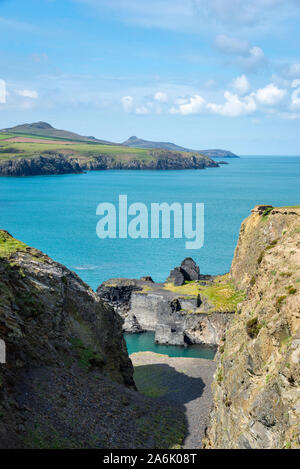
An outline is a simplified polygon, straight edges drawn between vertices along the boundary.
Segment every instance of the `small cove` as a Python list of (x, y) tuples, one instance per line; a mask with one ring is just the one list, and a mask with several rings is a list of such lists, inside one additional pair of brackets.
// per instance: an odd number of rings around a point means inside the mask
[(129, 356), (130, 355), (137, 352), (141, 352), (150, 351), (158, 354), (167, 355), (170, 357), (199, 358), (213, 360), (217, 349), (202, 345), (191, 345), (187, 347), (167, 345), (156, 344), (154, 338), (155, 335), (154, 332), (145, 332), (138, 334), (125, 333), (124, 336), (126, 343)]

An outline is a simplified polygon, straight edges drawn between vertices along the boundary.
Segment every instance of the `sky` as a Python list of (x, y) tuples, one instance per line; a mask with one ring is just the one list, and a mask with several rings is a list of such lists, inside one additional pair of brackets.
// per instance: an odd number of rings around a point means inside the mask
[(173, 142), (194, 149), (224, 148), (240, 155), (300, 155), (300, 0), (15, 0), (0, 0), (0, 129), (27, 122), (46, 121), (55, 127), (120, 143), (133, 135), (149, 140)]

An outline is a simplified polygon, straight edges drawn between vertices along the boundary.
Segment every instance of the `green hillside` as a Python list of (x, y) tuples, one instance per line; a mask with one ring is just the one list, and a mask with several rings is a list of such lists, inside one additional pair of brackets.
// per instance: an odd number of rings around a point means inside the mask
[(0, 136), (3, 132), (9, 134), (12, 136), (18, 136), (38, 138), (47, 138), (72, 141), (79, 141), (93, 143), (101, 143), (108, 144), (112, 143), (105, 140), (101, 140), (91, 137), (82, 136), (76, 133), (64, 130), (57, 129), (53, 127), (49, 124), (45, 122), (35, 122), (37, 123), (24, 124), (15, 126), (11, 128), (2, 129), (0, 132)]

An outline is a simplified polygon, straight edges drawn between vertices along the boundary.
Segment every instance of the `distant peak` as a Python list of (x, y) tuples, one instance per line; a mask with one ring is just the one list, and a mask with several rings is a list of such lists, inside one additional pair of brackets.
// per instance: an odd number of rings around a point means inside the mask
[(127, 140), (130, 141), (134, 141), (139, 140), (137, 136), (132, 136)]
[(53, 128), (49, 123), (41, 121), (38, 122), (30, 124), (27, 124), (31, 127), (33, 127), (43, 129), (51, 129)]

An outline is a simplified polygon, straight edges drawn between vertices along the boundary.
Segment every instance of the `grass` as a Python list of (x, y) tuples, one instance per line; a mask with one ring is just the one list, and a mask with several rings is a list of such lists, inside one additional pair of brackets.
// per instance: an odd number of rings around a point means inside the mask
[[(0, 142), (0, 159), (26, 158), (39, 156), (50, 151), (74, 158), (91, 158), (102, 156), (107, 156), (112, 157), (117, 161), (132, 160), (137, 159), (143, 161), (154, 161), (159, 154), (179, 154), (184, 158), (190, 158), (192, 154), (185, 152), (174, 152), (166, 150), (154, 149), (134, 148), (116, 145), (112, 145), (89, 143), (76, 143), (68, 145), (61, 145), (57, 139), (57, 143), (47, 143), (46, 137), (35, 137), (37, 138), (45, 138), (45, 143), (17, 142)], [(194, 156), (204, 160), (209, 158), (199, 154)], [(23, 138), (28, 135), (22, 134)], [(13, 148), (15, 151), (10, 150)]]
[[(17, 252), (24, 252), (29, 255), (31, 259), (40, 262), (44, 262), (46, 258), (36, 250), (28, 246), (24, 243), (14, 238), (6, 232), (0, 229), (0, 257), (8, 259)], [(13, 267), (15, 263), (10, 263), (11, 267)], [(19, 272), (22, 274), (22, 271)]]
[(286, 298), (286, 295), (281, 295), (283, 296), (279, 296), (276, 301), (276, 305), (278, 311), (279, 310), (282, 304)]
[(14, 135), (10, 133), (0, 133), (0, 140), (1, 140), (14, 137)]
[(0, 231), (0, 257), (8, 258), (13, 254), (18, 251), (20, 251), (27, 252), (27, 248), (28, 248), (26, 244), (13, 238), (9, 234), (4, 231)]
[(286, 287), (287, 292), (290, 294), (295, 294), (297, 291), (296, 287), (295, 289), (291, 284), (290, 286)]
[(194, 296), (200, 295), (201, 297), (205, 297), (212, 306), (215, 311), (222, 312), (235, 312), (237, 309), (237, 305), (245, 299), (245, 293), (236, 289), (233, 283), (229, 278), (227, 273), (227, 275), (215, 277), (212, 283), (209, 283), (204, 286), (196, 282), (189, 282), (181, 286), (175, 286), (171, 283), (165, 284), (165, 288), (179, 294)]
[(218, 384), (221, 384), (223, 381), (223, 376), (222, 371), (223, 370), (219, 369), (216, 376), (216, 380)]
[(275, 207), (269, 207), (263, 212), (262, 216), (262, 220), (265, 221), (266, 221), (268, 217), (274, 208)]
[(253, 339), (257, 337), (261, 328), (264, 326), (258, 322), (258, 318), (256, 317), (251, 319), (246, 323), (246, 331), (249, 337)]

